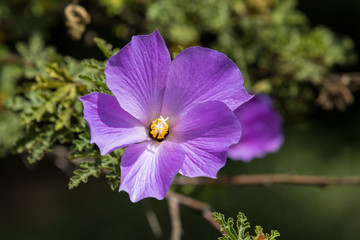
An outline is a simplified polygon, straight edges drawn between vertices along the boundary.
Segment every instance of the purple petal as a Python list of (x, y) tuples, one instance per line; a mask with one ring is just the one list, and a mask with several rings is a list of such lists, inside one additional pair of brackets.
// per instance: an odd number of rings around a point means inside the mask
[(182, 146), (186, 154), (184, 163), (180, 171), (181, 174), (188, 177), (199, 177), (203, 176), (212, 178), (216, 178), (217, 172), (225, 165), (226, 161), (226, 151), (222, 152), (210, 152), (199, 147), (195, 146), (191, 143), (183, 143)]
[(104, 155), (116, 149), (135, 143), (143, 141), (147, 138), (146, 128), (136, 119), (120, 107), (115, 97), (108, 95), (94, 92), (79, 98), (82, 102), (84, 106), (84, 117), (88, 124), (90, 129), (91, 139), (90, 143), (96, 143), (100, 150), (102, 155)]
[(170, 128), (169, 140), (181, 143), (185, 151), (185, 161), (180, 173), (186, 176), (192, 177), (203, 176), (215, 178), (218, 171), (226, 163), (226, 152), (229, 146), (238, 142), (241, 134), (241, 129), (238, 121), (232, 111), (224, 103), (216, 101), (212, 101), (199, 104), (191, 109), (181, 118), (177, 124)]
[(262, 157), (271, 152), (276, 152), (281, 146), (283, 142), (282, 119), (280, 115), (272, 106), (270, 97), (266, 95), (258, 95), (234, 111), (234, 113), (238, 118), (243, 130), (241, 139), (239, 143), (230, 147), (228, 154), (229, 157), (235, 160), (249, 161), (257, 157)]
[(220, 101), (225, 103), (232, 111), (243, 103), (249, 100), (251, 97), (246, 91), (243, 85), (243, 78), (240, 71), (234, 62), (233, 62), (225, 55), (217, 51), (211, 49), (199, 47), (190, 47), (181, 52), (173, 61), (169, 74), (165, 93), (162, 114), (168, 116), (180, 116), (193, 107), (198, 104), (207, 101)]
[(159, 117), (167, 77), (171, 62), (171, 58), (164, 41), (157, 30), (150, 35), (134, 36), (130, 42), (115, 55), (108, 60), (105, 71), (106, 79), (106, 84), (115, 96), (123, 109), (131, 114), (146, 125), (149, 125), (151, 121)]
[(147, 141), (142, 143), (129, 146), (125, 151), (122, 157), (121, 166), (121, 182), (119, 191), (127, 191), (132, 202), (136, 202), (147, 197), (153, 197), (160, 200), (164, 198), (168, 189), (173, 179), (183, 164), (184, 158), (184, 151), (179, 144), (166, 141), (158, 143)]

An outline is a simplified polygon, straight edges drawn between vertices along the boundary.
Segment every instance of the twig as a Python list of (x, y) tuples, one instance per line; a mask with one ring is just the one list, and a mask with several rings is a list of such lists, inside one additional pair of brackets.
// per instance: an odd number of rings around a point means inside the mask
[(182, 231), (180, 215), (178, 198), (173, 194), (167, 194), (166, 198), (168, 202), (170, 215), (171, 217), (172, 230), (171, 235), (171, 240), (180, 240)]
[(143, 205), (145, 213), (147, 219), (151, 229), (153, 233), (156, 238), (161, 238), (163, 233), (156, 215), (154, 211), (152, 210), (147, 201), (143, 201)]
[(214, 227), (220, 232), (220, 225), (213, 218), (211, 214), (211, 207), (207, 204), (198, 200), (194, 199), (190, 197), (186, 196), (170, 191), (169, 190), (166, 196), (168, 198), (172, 198), (177, 200), (177, 202), (183, 205), (193, 209), (201, 212), (204, 218)]
[(231, 185), (260, 185), (283, 184), (306, 185), (322, 186), (335, 185), (360, 185), (360, 176), (337, 177), (327, 176), (314, 176), (308, 175), (286, 174), (261, 174), (257, 175), (248, 175), (226, 176), (222, 176), (217, 179), (201, 178), (189, 178), (180, 176), (174, 179), (173, 184), (180, 185), (203, 185), (208, 184)]
[[(173, 184), (180, 185), (207, 185), (211, 184), (228, 185), (260, 185), (283, 184), (305, 185), (314, 186), (343, 185), (360, 185), (360, 176), (339, 177), (319, 176), (288, 174), (261, 174), (259, 175), (248, 175), (226, 176), (222, 176), (217, 179), (201, 178), (190, 178), (179, 176), (174, 179)], [(169, 206), (172, 222), (173, 229), (172, 230), (172, 236), (171, 240), (179, 240), (181, 232), (179, 234), (179, 229), (181, 230), (180, 218), (178, 212), (179, 211), (178, 207), (179, 203), (196, 210), (200, 211), (205, 219), (219, 231), (221, 232), (220, 226), (213, 218), (211, 214), (210, 206), (207, 204), (187, 196), (182, 195), (168, 190), (167, 196), (166, 196), (169, 202)]]
[(60, 145), (56, 145), (53, 150), (50, 154), (52, 154), (54, 158), (54, 164), (61, 170), (69, 176), (72, 176), (74, 171), (74, 165), (69, 162), (68, 159), (70, 153), (69, 149), (65, 147)]
[(7, 64), (24, 64), (24, 60), (18, 55), (10, 53), (8, 54), (7, 54), (4, 58), (0, 60), (0, 65)]

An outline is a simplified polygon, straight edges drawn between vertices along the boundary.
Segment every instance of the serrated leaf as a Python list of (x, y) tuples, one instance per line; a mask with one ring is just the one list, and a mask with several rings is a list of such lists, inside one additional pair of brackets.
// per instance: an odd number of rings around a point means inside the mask
[(50, 65), (49, 63), (46, 69), (51, 77), (56, 79), (60, 81), (68, 82), (72, 82), (74, 81), (72, 77), (69, 75), (64, 67), (60, 67), (57, 63), (51, 63)]
[(271, 230), (271, 232), (270, 237), (267, 233), (267, 238), (270, 240), (275, 240), (277, 239), (275, 238), (280, 236), (280, 233), (279, 232), (275, 230)]
[(80, 75), (79, 78), (90, 82), (100, 87), (105, 89), (106, 90), (110, 91), (107, 86), (106, 83), (105, 76), (104, 74), (98, 75), (94, 74), (91, 74), (87, 75)]
[(120, 184), (120, 174), (117, 172), (113, 172), (115, 171), (111, 172), (107, 174), (106, 173), (106, 177), (108, 180), (108, 184), (109, 184), (111, 189), (114, 191), (118, 189)]
[(25, 109), (29, 109), (30, 107), (30, 103), (24, 97), (20, 96), (15, 96), (6, 100), (5, 105), (6, 107), (14, 111), (19, 111)]
[(116, 48), (114, 50), (112, 45), (108, 43), (104, 40), (100, 38), (94, 38), (94, 40), (97, 46), (107, 59), (108, 58), (109, 58), (115, 54), (120, 50)]
[(90, 59), (85, 59), (81, 61), (81, 65), (82, 64), (88, 67), (96, 69), (102, 72), (105, 70), (106, 62), (107, 61), (100, 61), (92, 58)]
[(120, 184), (120, 163), (121, 155), (122, 155), (124, 151), (123, 149), (119, 149), (114, 152), (105, 156), (102, 160), (102, 167), (110, 172), (106, 174), (106, 178), (108, 179), (108, 183), (111, 189), (114, 191), (118, 189)]
[(87, 179), (92, 176), (97, 178), (100, 176), (101, 172), (101, 164), (99, 160), (94, 161), (96, 162), (82, 162), (80, 165), (81, 168), (84, 168), (82, 169), (78, 169), (74, 171), (74, 176), (71, 177), (69, 183), (69, 189), (72, 189), (76, 187), (81, 183), (85, 183), (89, 180)]
[(35, 121), (40, 122), (42, 118), (46, 111), (46, 108), (43, 106), (32, 106), (30, 107), (31, 113), (25, 114), (24, 113), (21, 117), (21, 123), (24, 125), (28, 124), (35, 120)]
[(44, 82), (41, 82), (34, 84), (31, 85), (29, 90), (32, 91), (30, 90), (43, 89), (54, 89), (64, 86), (65, 83), (56, 81), (48, 81)]
[(20, 66), (12, 65), (8, 64), (10, 65), (6, 65), (0, 66), (0, 95), (3, 96), (3, 99), (7, 99), (9, 97), (14, 95), (15, 93), (15, 87), (18, 80), (21, 77), (22, 71)]
[(59, 130), (64, 127), (70, 128), (71, 122), (71, 117), (73, 110), (72, 108), (66, 108), (58, 114), (58, 119), (56, 121), (55, 126), (55, 130)]
[(53, 137), (55, 134), (54, 130), (51, 125), (46, 125), (38, 129), (30, 128), (27, 135), (16, 143), (14, 150), (17, 153), (27, 152), (27, 159), (30, 164), (42, 159), (46, 151), (50, 151), (50, 147), (53, 143)]
[(250, 239), (257, 240), (276, 240), (275, 238), (281, 235), (276, 231), (271, 230), (271, 235), (267, 234), (263, 234), (262, 229), (260, 226), (256, 226), (255, 230), (256, 236), (252, 236), (246, 229), (250, 228), (250, 224), (244, 214), (240, 212), (238, 214), (236, 223), (237, 231), (233, 228), (234, 222), (232, 218), (228, 218), (226, 222), (224, 215), (220, 213), (214, 212), (212, 215), (215, 221), (219, 223), (221, 228), (221, 231), (224, 232), (223, 236), (218, 238), (218, 239), (229, 240), (252, 240)]
[(72, 150), (79, 152), (81, 152), (87, 147), (90, 145), (90, 137), (88, 133), (82, 133), (80, 134), (79, 134), (77, 139), (73, 140)]
[(20, 42), (16, 44), (16, 49), (20, 54), (24, 62), (23, 72), (26, 78), (32, 79), (39, 75), (46, 76), (47, 74), (45, 69), (47, 64), (52, 61), (52, 62), (60, 60), (61, 58), (56, 52), (53, 47), (45, 47), (44, 42), (42, 37), (40, 33), (35, 33), (29, 39), (28, 43), (22, 43)]

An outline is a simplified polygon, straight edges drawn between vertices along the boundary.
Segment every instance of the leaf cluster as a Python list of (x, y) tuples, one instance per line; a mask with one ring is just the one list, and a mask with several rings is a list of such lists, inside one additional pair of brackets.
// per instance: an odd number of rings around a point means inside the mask
[[(74, 170), (74, 176), (71, 177), (69, 183), (69, 189), (72, 189), (78, 186), (81, 182), (86, 183), (89, 177), (93, 177), (97, 178), (103, 173), (105, 174), (111, 189), (114, 190), (118, 189), (120, 182), (120, 162), (121, 156), (117, 153), (111, 153), (111, 154), (101, 157), (100, 156), (96, 157), (94, 161), (82, 161), (79, 165), (80, 169)], [(87, 158), (92, 155), (86, 155)], [(76, 157), (76, 155), (73, 156)]]
[(160, 0), (149, 4), (146, 13), (146, 18), (152, 25), (157, 27), (168, 40), (171, 49), (175, 49), (179, 45), (186, 47), (202, 43), (206, 46), (221, 51), (231, 58), (240, 68), (248, 88), (255, 92), (265, 92), (274, 96), (278, 105), (288, 112), (293, 113), (303, 113), (309, 111), (314, 102), (316, 95), (323, 87), (325, 78), (333, 71), (336, 66), (351, 64), (356, 60), (353, 43), (348, 37), (339, 37), (326, 27), (321, 26), (311, 27), (306, 16), (296, 9), (297, 0), (246, 0), (218, 1), (214, 0), (206, 1), (195, 1), (191, 0), (177, 1)]
[(234, 219), (230, 217), (226, 220), (224, 215), (215, 211), (212, 215), (215, 221), (219, 223), (221, 227), (221, 231), (223, 232), (223, 236), (218, 238), (220, 240), (276, 240), (276, 238), (280, 236), (279, 232), (275, 230), (271, 230), (270, 234), (266, 233), (266, 234), (263, 233), (263, 229), (259, 226), (255, 226), (255, 234), (257, 235), (252, 235), (246, 230), (250, 228), (250, 224), (247, 219), (244, 213), (240, 212), (238, 213), (236, 221), (236, 229), (234, 226)]
[(17, 83), (21, 76), (22, 72), (21, 67), (16, 61), (12, 62), (4, 63), (9, 59), (15, 60), (14, 57), (6, 46), (0, 44), (0, 156), (5, 155), (15, 144), (16, 140), (20, 138), (22, 133), (18, 114), (8, 109), (6, 105), (8, 99), (13, 97), (16, 93), (16, 87)]
[(70, 179), (69, 185), (69, 189), (72, 189), (76, 187), (81, 183), (86, 183), (89, 177), (93, 177), (97, 178), (100, 177), (101, 173), (104, 173), (109, 185), (112, 190), (117, 190), (120, 183), (120, 162), (124, 149), (120, 149), (116, 150), (111, 153), (104, 156), (101, 156), (98, 149), (94, 145), (90, 145), (90, 134), (87, 130), (87, 126), (84, 125), (76, 128), (73, 132), (79, 132), (71, 147), (72, 153), (69, 158), (70, 160), (75, 161), (80, 160), (79, 169), (74, 171), (74, 175)]
[[(17, 77), (21, 79), (22, 85), (16, 89), (16, 93), (6, 99), (6, 107), (19, 115), (20, 123), (24, 130), (23, 137), (18, 140), (14, 148), (14, 153), (24, 153), (29, 163), (34, 163), (42, 159), (46, 153), (52, 151), (55, 145), (60, 144), (67, 146), (71, 149), (72, 153), (70, 157), (74, 163), (79, 165), (79, 169), (75, 170), (74, 175), (70, 180), (69, 187), (71, 189), (77, 186), (82, 182), (87, 182), (89, 177), (98, 177), (104, 172), (112, 190), (117, 189), (120, 181), (120, 161), (122, 153), (121, 149), (105, 156), (101, 156), (96, 146), (90, 144), (90, 133), (82, 114), (83, 108), (78, 98), (93, 91), (111, 94), (105, 83), (105, 77), (104, 72), (106, 61), (101, 61), (94, 59), (87, 59), (80, 62), (70, 57), (66, 57), (59, 55), (53, 47), (46, 47), (40, 34), (34, 34), (27, 43), (18, 43), (17, 48), (21, 61)], [(106, 58), (110, 57), (119, 51), (98, 37), (95, 42)]]
[(26, 152), (28, 161), (32, 163), (41, 159), (44, 155), (46, 151), (50, 151), (55, 144), (64, 144), (69, 143), (74, 136), (71, 130), (72, 125), (79, 124), (84, 121), (81, 117), (82, 112), (82, 108), (77, 98), (81, 94), (86, 93), (87, 86), (79, 82), (78, 74), (87, 71), (78, 61), (68, 57), (63, 57), (56, 53), (55, 49), (51, 47), (45, 47), (42, 37), (38, 34), (34, 34), (30, 39), (28, 44), (24, 43), (18, 43), (17, 48), (22, 60), (22, 84), (17, 89), (18, 94), (7, 100), (6, 104), (7, 108), (19, 113), (21, 124), (24, 128), (25, 133), (23, 138), (19, 140), (15, 148), (15, 153), (21, 153)]

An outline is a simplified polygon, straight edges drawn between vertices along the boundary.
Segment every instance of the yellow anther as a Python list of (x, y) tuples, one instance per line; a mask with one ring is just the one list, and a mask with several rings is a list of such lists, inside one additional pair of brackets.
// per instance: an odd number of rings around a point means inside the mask
[(169, 127), (167, 122), (168, 118), (164, 119), (161, 115), (160, 117), (153, 121), (150, 127), (150, 132), (151, 136), (155, 139), (160, 140), (164, 139), (166, 135), (167, 135), (169, 131)]

